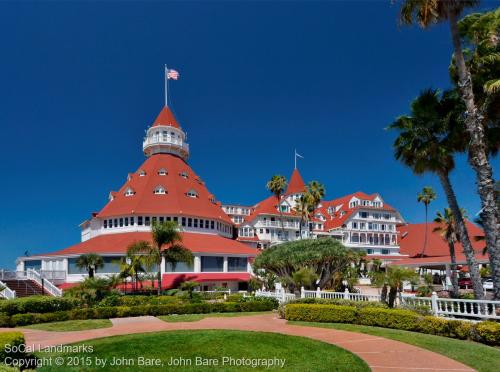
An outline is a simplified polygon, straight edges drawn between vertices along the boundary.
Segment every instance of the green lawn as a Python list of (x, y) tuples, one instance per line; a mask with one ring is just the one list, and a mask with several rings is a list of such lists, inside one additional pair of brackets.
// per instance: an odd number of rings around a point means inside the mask
[(255, 315), (261, 315), (271, 313), (269, 312), (230, 312), (226, 313), (218, 313), (196, 314), (188, 314), (172, 315), (158, 316), (158, 318), (164, 321), (169, 322), (194, 322), (209, 317), (233, 317)]
[(444, 337), (399, 330), (359, 325), (331, 323), (299, 322), (289, 320), (288, 324), (310, 326), (324, 328), (331, 328), (368, 334), (387, 338), (407, 343), (444, 355), (471, 367), (479, 371), (498, 371), (500, 364), (500, 348), (496, 348), (474, 342), (454, 339)]
[[(173, 370), (182, 371), (239, 371), (244, 370), (271, 371), (275, 370), (308, 371), (369, 371), (368, 367), (361, 359), (349, 352), (333, 345), (305, 338), (270, 333), (235, 331), (206, 330), (202, 331), (174, 331), (120, 336), (98, 339), (77, 344), (93, 348), (93, 352), (57, 354), (37, 353), (38, 358), (60, 357), (64, 364), (41, 367), (40, 371), (128, 371), (136, 371), (140, 370), (157, 371)], [(230, 358), (234, 361), (246, 360), (250, 361), (284, 359), (284, 368), (261, 366), (254, 368), (250, 365), (244, 366), (229, 365), (230, 360), (224, 358)], [(147, 368), (144, 364), (146, 360), (153, 364), (156, 360), (160, 365)], [(206, 363), (211, 362), (211, 366), (199, 365), (200, 359)], [(109, 365), (117, 361), (125, 362), (120, 366)], [(169, 365), (172, 360), (179, 363), (175, 366)], [(106, 367), (102, 367), (103, 361), (107, 361)], [(68, 365), (72, 363), (79, 363), (74, 367)]]
[(111, 321), (107, 319), (96, 319), (94, 320), (75, 320), (56, 322), (37, 324), (21, 327), (23, 328), (34, 329), (48, 331), (76, 331), (92, 329), (112, 327)]

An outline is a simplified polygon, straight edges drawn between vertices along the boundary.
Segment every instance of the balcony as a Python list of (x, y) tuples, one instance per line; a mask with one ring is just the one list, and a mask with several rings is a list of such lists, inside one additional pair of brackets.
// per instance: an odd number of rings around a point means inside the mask
[(263, 227), (276, 227), (281, 228), (281, 227), (285, 228), (298, 229), (300, 228), (300, 223), (297, 221), (292, 221), (294, 222), (288, 221), (283, 221), (283, 225), (280, 221), (261, 220), (263, 221), (258, 221), (255, 226), (256, 228)]

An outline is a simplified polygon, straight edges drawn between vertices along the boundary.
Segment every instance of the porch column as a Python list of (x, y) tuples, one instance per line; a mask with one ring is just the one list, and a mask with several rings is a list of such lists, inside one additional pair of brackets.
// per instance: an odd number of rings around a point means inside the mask
[(228, 257), (226, 256), (224, 256), (223, 267), (223, 272), (228, 272)]
[(194, 272), (198, 273), (201, 272), (201, 257), (197, 255), (195, 255), (194, 258), (194, 264), (193, 266)]

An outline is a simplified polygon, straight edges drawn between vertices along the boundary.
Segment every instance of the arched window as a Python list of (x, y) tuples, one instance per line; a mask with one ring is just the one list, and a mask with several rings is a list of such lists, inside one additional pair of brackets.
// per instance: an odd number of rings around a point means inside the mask
[(159, 186), (156, 186), (154, 190), (154, 194), (166, 194), (167, 192), (165, 188), (161, 185), (157, 185)]
[(178, 174), (185, 179), (188, 179), (188, 175), (187, 172), (184, 171)]
[(162, 168), (158, 170), (158, 175), (163, 176), (167, 175), (168, 173), (166, 169), (164, 168)]
[(185, 194), (189, 197), (196, 198), (198, 197), (198, 193), (193, 189), (191, 189)]
[(135, 193), (135, 191), (131, 188), (129, 187), (125, 190), (124, 195), (128, 197), (129, 196), (133, 196)]
[(145, 171), (141, 169), (141, 170), (138, 171), (139, 176), (142, 177), (146, 176), (146, 172)]

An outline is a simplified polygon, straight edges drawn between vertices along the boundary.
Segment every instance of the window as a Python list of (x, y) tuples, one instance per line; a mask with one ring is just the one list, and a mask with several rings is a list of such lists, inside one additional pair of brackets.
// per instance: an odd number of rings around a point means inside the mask
[(193, 198), (197, 198), (198, 197), (198, 193), (193, 189), (191, 189), (185, 194), (188, 196)]
[(243, 271), (247, 272), (247, 258), (245, 257), (228, 257), (228, 271), (232, 272)]
[(125, 191), (124, 195), (127, 196), (131, 196), (135, 194), (135, 192), (132, 188), (128, 187)]
[(361, 218), (368, 218), (368, 213), (366, 212), (359, 212), (360, 219)]
[(204, 272), (223, 272), (223, 265), (224, 259), (223, 257), (211, 256), (201, 256), (201, 271)]
[(186, 218), (184, 217), (183, 216), (181, 222), (182, 220), (182, 226), (186, 226)]
[(360, 229), (363, 230), (366, 228), (366, 224), (363, 222), (362, 222), (358, 225), (360, 225)]
[(188, 179), (188, 175), (187, 172), (184, 171), (178, 174), (185, 179)]
[(145, 218), (145, 226), (150, 226), (150, 218), (151, 217), (147, 216)]
[(204, 220), (202, 219), (198, 220), (201, 222), (199, 224), (201, 229), (202, 228), (204, 227)]
[(188, 218), (188, 222), (187, 226), (190, 227), (192, 226), (192, 218)]
[(127, 216), (124, 220), (125, 223), (123, 224), (126, 226), (130, 225), (129, 224), (129, 219)]
[(215, 227), (214, 221), (212, 221), (214, 220), (210, 221), (210, 228), (213, 230)]
[(165, 188), (163, 186), (159, 185), (160, 186), (156, 186), (156, 188), (154, 190), (154, 194), (165, 194), (167, 193)]
[(381, 254), (386, 255), (390, 254), (389, 253), (389, 250), (387, 249), (382, 249), (381, 252)]
[(374, 227), (372, 223), (368, 223), (368, 230), (373, 230)]
[(164, 217), (159, 217), (159, 223), (163, 223), (164, 221)]
[(133, 226), (134, 224), (134, 217), (132, 217), (134, 216), (130, 217), (130, 225)]
[(165, 271), (168, 272), (194, 272), (194, 268), (193, 264), (189, 264), (184, 262), (177, 262), (174, 268), (170, 262), (166, 262), (165, 265)]
[(143, 217), (142, 216), (138, 216), (138, 225), (143, 225)]
[(24, 268), (25, 270), (29, 269), (33, 269), (40, 270), (41, 268), (41, 260), (26, 260), (28, 261), (24, 261)]
[(106, 230), (107, 226), (107, 220), (104, 220), (103, 222), (103, 226)]
[(352, 227), (353, 229), (357, 229), (358, 227), (358, 226), (357, 222), (352, 222)]
[(373, 249), (367, 249), (366, 252), (367, 250), (367, 254), (373, 254)]
[(198, 226), (198, 219), (196, 218), (194, 219), (194, 223), (193, 227), (197, 228)]
[(391, 215), (389, 214), (384, 214), (384, 218), (387, 220), (391, 219)]
[(139, 170), (139, 172), (138, 173), (140, 177), (142, 177), (146, 176), (146, 172), (143, 170)]
[(167, 170), (164, 168), (160, 168), (162, 169), (158, 170), (158, 175), (160, 176), (164, 176), (168, 174)]
[(114, 219), (114, 227), (118, 227), (118, 219)]

